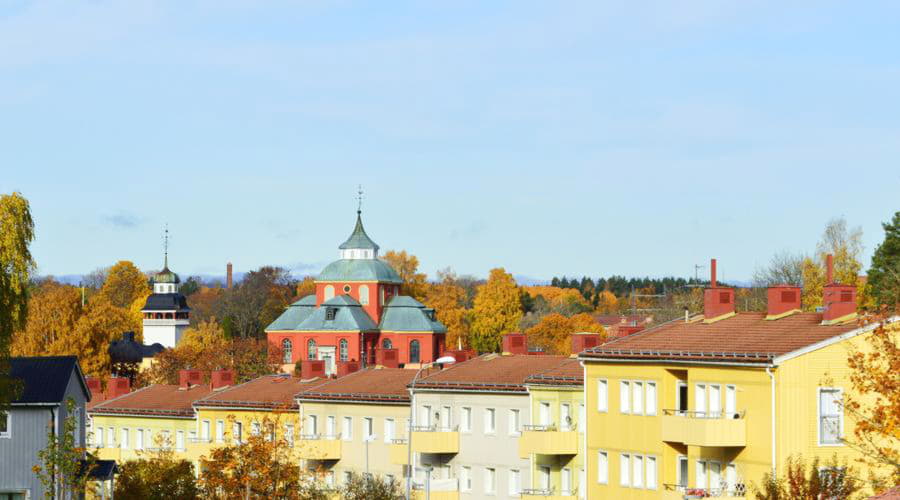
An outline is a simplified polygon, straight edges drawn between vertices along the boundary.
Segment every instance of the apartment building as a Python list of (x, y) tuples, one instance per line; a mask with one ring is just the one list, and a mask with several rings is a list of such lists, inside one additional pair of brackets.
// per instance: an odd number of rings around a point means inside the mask
[(686, 492), (706, 496), (743, 498), (751, 482), (759, 483), (765, 473), (782, 467), (789, 456), (856, 458), (841, 438), (853, 428), (852, 420), (839, 403), (849, 385), (848, 348), (860, 345), (872, 327), (860, 327), (856, 321), (856, 288), (832, 282), (829, 265), (823, 312), (801, 312), (799, 286), (777, 286), (769, 288), (767, 313), (735, 313), (733, 289), (716, 285), (714, 260), (711, 287), (705, 290), (703, 315), (670, 322), (584, 351), (578, 356), (585, 366), (587, 438), (586, 461), (588, 497), (629, 499), (682, 498)]
[(415, 370), (392, 368), (373, 368), (352, 373), (305, 390), (296, 396), (303, 424), (299, 447), (299, 457), (305, 460), (308, 468), (319, 472), (326, 485), (336, 488), (347, 481), (351, 473), (381, 476), (402, 481), (405, 475), (405, 456), (402, 462), (390, 461), (392, 447), (405, 441), (410, 408), (410, 397), (407, 386), (416, 374)]

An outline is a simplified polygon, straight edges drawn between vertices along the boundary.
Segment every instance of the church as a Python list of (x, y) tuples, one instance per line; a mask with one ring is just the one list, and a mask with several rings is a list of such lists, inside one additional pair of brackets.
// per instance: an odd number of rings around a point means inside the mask
[(295, 302), (265, 330), (270, 344), (281, 348), (283, 365), (293, 364), (301, 360), (324, 360), (327, 374), (335, 373), (338, 362), (359, 361), (364, 366), (375, 366), (377, 354), (392, 351), (401, 365), (410, 367), (432, 362), (443, 355), (446, 327), (435, 319), (435, 311), (409, 296), (400, 295), (401, 280), (397, 272), (385, 261), (378, 257), (379, 246), (366, 234), (359, 209), (355, 227), (349, 238), (339, 246), (339, 259), (326, 266), (315, 281), (316, 292)]

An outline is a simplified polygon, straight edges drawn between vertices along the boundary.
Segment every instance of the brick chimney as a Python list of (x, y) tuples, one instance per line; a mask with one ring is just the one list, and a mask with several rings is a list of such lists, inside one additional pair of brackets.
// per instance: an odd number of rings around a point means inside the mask
[(577, 354), (583, 351), (600, 345), (602, 341), (600, 334), (588, 333), (576, 333), (571, 335), (571, 342), (572, 354)]
[(783, 284), (768, 287), (767, 292), (767, 319), (771, 320), (786, 316), (790, 313), (801, 309), (801, 289), (799, 286)]
[(732, 315), (735, 311), (734, 296), (734, 289), (727, 287), (719, 287), (717, 281), (717, 263), (716, 259), (711, 259), (710, 268), (711, 275), (710, 282), (710, 286), (704, 290), (704, 322), (710, 322), (719, 319), (724, 319), (723, 316)]
[(502, 336), (502, 348), (501, 352), (505, 354), (517, 354), (524, 355), (528, 354), (526, 335), (522, 333), (510, 333)]
[(617, 332), (617, 337), (625, 337), (643, 330), (646, 327), (643, 325), (630, 324), (632, 325), (623, 325), (618, 327)]
[(325, 360), (303, 360), (301, 363), (301, 379), (307, 380), (315, 378), (323, 378), (326, 376), (325, 369)]
[(184, 369), (179, 371), (179, 387), (184, 388), (188, 388), (194, 385), (199, 385), (202, 381), (202, 373), (200, 370)]
[(97, 402), (98, 401), (103, 401), (106, 399), (103, 394), (101, 387), (101, 383), (99, 379), (94, 377), (86, 377), (86, 382), (89, 390), (91, 394), (91, 401)]
[(231, 262), (228, 262), (226, 268), (226, 287), (227, 289), (231, 289), (233, 284), (233, 267)]
[(236, 376), (234, 370), (227, 369), (215, 370), (210, 373), (210, 388), (214, 390), (220, 388), (229, 386), (234, 384)]
[(129, 393), (131, 389), (129, 379), (125, 377), (112, 377), (107, 381), (106, 399), (112, 399)]
[(839, 323), (853, 318), (857, 310), (856, 287), (851, 285), (846, 285), (834, 282), (833, 263), (833, 256), (829, 253), (826, 257), (826, 284), (823, 288), (823, 304), (824, 308), (823, 317), (823, 323)]
[(399, 351), (394, 348), (389, 349), (379, 348), (376, 351), (376, 365), (380, 365), (389, 368), (399, 368)]
[(358, 371), (360, 367), (360, 363), (357, 361), (346, 361), (342, 362), (337, 362), (337, 377), (342, 377), (351, 373)]

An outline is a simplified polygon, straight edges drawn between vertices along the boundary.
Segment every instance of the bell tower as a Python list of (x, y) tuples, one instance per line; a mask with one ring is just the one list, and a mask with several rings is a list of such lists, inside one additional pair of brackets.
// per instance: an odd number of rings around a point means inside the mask
[(153, 292), (148, 298), (142, 310), (143, 318), (143, 335), (145, 344), (150, 345), (158, 343), (167, 348), (175, 347), (190, 324), (190, 311), (185, 296), (179, 292), (180, 282), (179, 276), (168, 269), (168, 228), (165, 232), (164, 253), (164, 266), (162, 270), (154, 275), (151, 281), (153, 288)]

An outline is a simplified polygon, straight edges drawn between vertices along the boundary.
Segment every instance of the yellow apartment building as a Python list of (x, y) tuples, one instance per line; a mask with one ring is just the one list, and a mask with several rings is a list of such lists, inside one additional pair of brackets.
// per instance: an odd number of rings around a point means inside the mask
[(768, 289), (768, 313), (734, 313), (734, 289), (716, 286), (714, 274), (711, 287), (705, 291), (704, 314), (671, 322), (586, 350), (579, 355), (585, 367), (585, 395), (587, 422), (586, 466), (588, 498), (630, 499), (682, 498), (686, 495), (744, 498), (751, 483), (759, 484), (764, 474), (776, 468), (780, 472), (788, 456), (854, 458), (854, 453), (841, 439), (852, 431), (853, 423), (840, 404), (843, 393), (849, 390), (848, 348), (861, 345), (871, 327), (859, 327), (855, 319), (855, 289), (832, 282), (825, 287), (824, 312), (800, 313), (800, 287), (779, 286)]

